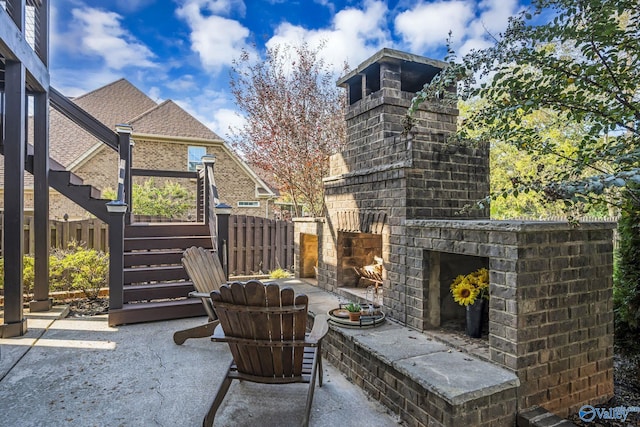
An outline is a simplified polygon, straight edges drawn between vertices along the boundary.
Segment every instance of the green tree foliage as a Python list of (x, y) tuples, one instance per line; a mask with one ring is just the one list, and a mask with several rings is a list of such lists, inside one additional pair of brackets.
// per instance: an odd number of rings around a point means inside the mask
[(231, 89), (238, 107), (244, 114), (246, 122), (241, 128), (231, 129), (231, 138), (234, 145), (248, 162), (272, 174), (281, 192), (290, 196), (296, 215), (300, 216), (303, 208), (313, 216), (322, 215), (324, 207), (322, 178), (328, 174), (328, 158), (342, 147), (346, 138), (346, 125), (344, 120), (345, 94), (335, 84), (335, 77), (320, 55), (322, 47), (314, 49), (305, 43), (297, 46), (281, 45), (267, 49), (264, 59), (251, 57), (246, 51), (234, 63), (231, 79)]
[[(34, 258), (30, 256), (25, 255), (23, 258), (23, 289), (25, 293), (31, 293), (33, 289), (35, 277), (35, 269)], [(0, 258), (0, 289), (4, 289), (4, 258)]]
[[(533, 179), (537, 176), (538, 172), (534, 155), (522, 151), (505, 141), (501, 140), (492, 140), (490, 144), (490, 186), (494, 189), (511, 188), (514, 177), (524, 176)], [(506, 219), (523, 217), (534, 218), (541, 218), (563, 215), (562, 204), (558, 202), (548, 202), (538, 193), (531, 191), (517, 196), (508, 192), (503, 192), (504, 196), (498, 197), (491, 201), (491, 217), (495, 219)], [(459, 106), (460, 114), (459, 118), (460, 122), (464, 121), (477, 110), (483, 108), (484, 102), (478, 99), (460, 101)], [(557, 158), (547, 155), (542, 160), (545, 164), (547, 169), (560, 167)], [(537, 114), (537, 120), (544, 121), (545, 115)], [(570, 142), (566, 142), (564, 149), (570, 149)]]
[(627, 198), (625, 207), (618, 224), (618, 229), (620, 236), (620, 247), (616, 272), (614, 279), (614, 303), (617, 327), (636, 329), (640, 328), (640, 204), (634, 202), (634, 198)]
[[(460, 81), (458, 94), (465, 98), (481, 98), (484, 103), (483, 108), (474, 111), (462, 124), (456, 136), (459, 140), (503, 141), (532, 156), (537, 172), (534, 176), (521, 175), (511, 176), (509, 188), (495, 189), (485, 203), (503, 195), (537, 192), (547, 201), (561, 200), (567, 208), (579, 208), (604, 201), (622, 208), (619, 190), (629, 183), (640, 183), (640, 149), (639, 145), (640, 97), (640, 9), (636, 0), (534, 0), (532, 9), (512, 18), (507, 29), (488, 49), (471, 52), (458, 63), (452, 50), (448, 56), (449, 66), (415, 96), (410, 112), (415, 110), (426, 99), (441, 99), (445, 102), (457, 102), (457, 94), (449, 89)], [(549, 157), (555, 157), (562, 167), (549, 168)], [(639, 200), (640, 193), (631, 190), (626, 196)], [(574, 141), (569, 152), (563, 148), (565, 140)], [(546, 119), (542, 122), (534, 118), (536, 114), (546, 114)]]
[(582, 211), (585, 207), (601, 209), (604, 202), (622, 211), (620, 227), (622, 248), (618, 258), (614, 300), (617, 317), (632, 328), (637, 327), (640, 316), (639, 234), (640, 177), (640, 8), (637, 0), (533, 0), (531, 9), (511, 18), (507, 30), (496, 38), (493, 46), (483, 50), (473, 51), (457, 62), (453, 51), (449, 50), (447, 67), (418, 93), (412, 103), (408, 118), (426, 99), (457, 103), (458, 95), (465, 99), (480, 99), (483, 105), (466, 116), (454, 138), (460, 141), (479, 141), (506, 144), (529, 156), (535, 169), (522, 168), (501, 180), (506, 187), (495, 189), (479, 206), (503, 198), (535, 192), (546, 202), (562, 202), (568, 211)]
[[(133, 214), (160, 216), (170, 218), (179, 218), (184, 217), (189, 210), (195, 207), (195, 197), (184, 187), (178, 183), (170, 181), (163, 182), (163, 185), (157, 185), (154, 179), (150, 179), (141, 184), (133, 184), (132, 189), (132, 210)], [(104, 189), (102, 197), (114, 200), (116, 196), (114, 189)]]

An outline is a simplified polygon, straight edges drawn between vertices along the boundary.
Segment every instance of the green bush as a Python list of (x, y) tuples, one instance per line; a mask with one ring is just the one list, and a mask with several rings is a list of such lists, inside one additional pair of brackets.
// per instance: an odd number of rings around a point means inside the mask
[[(133, 214), (159, 216), (170, 218), (183, 218), (189, 210), (195, 206), (195, 196), (189, 192), (186, 188), (178, 183), (170, 181), (165, 182), (162, 186), (157, 185), (153, 179), (149, 179), (142, 184), (133, 184), (132, 189), (132, 210)], [(103, 197), (109, 199), (116, 199), (116, 192), (112, 189), (105, 189), (102, 193)]]
[[(70, 244), (67, 250), (54, 250), (49, 259), (49, 292), (81, 290), (87, 298), (94, 299), (98, 297), (100, 288), (108, 285), (108, 273), (109, 263), (107, 254), (93, 249), (87, 249), (75, 242)], [(24, 293), (33, 293), (35, 274), (33, 257), (24, 255), (23, 280)], [(4, 259), (0, 258), (0, 289), (4, 288)]]
[(269, 278), (272, 279), (281, 279), (288, 278), (292, 277), (292, 274), (286, 270), (285, 270), (281, 268), (276, 269), (269, 272)]
[[(35, 272), (34, 267), (34, 258), (26, 255), (23, 258), (23, 287), (25, 293), (31, 293), (33, 289), (34, 283)], [(0, 257), (0, 289), (4, 289), (4, 259)]]
[[(627, 197), (625, 207), (622, 212), (618, 225), (620, 248), (616, 258), (616, 265), (614, 277), (614, 310), (617, 332), (622, 333), (640, 330), (640, 207), (633, 197)], [(638, 188), (632, 188), (628, 191), (638, 191)]]
[(102, 252), (92, 249), (88, 249), (76, 244), (70, 244), (69, 248), (60, 260), (60, 265), (55, 266), (61, 273), (61, 281), (68, 286), (70, 290), (81, 290), (88, 299), (95, 299), (98, 297), (100, 288), (108, 285), (108, 274), (109, 264), (108, 255)]

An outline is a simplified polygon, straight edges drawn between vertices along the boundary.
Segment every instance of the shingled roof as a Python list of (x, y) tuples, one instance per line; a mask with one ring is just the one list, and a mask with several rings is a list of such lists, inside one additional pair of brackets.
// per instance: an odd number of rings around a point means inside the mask
[[(172, 101), (168, 100), (158, 104), (128, 81), (123, 78), (74, 99), (75, 103), (108, 127), (115, 130), (115, 125), (124, 123), (132, 125), (134, 133), (181, 137), (192, 137), (210, 140), (222, 141), (220, 137)], [(71, 166), (92, 153), (95, 148), (101, 143), (59, 113), (52, 109), (50, 117), (50, 155), (67, 168)]]
[(173, 136), (189, 137), (213, 140), (220, 140), (220, 137), (192, 116), (171, 100), (167, 100), (162, 103), (150, 109), (129, 122), (135, 133), (142, 134), (151, 134)]
[(157, 103), (150, 98), (124, 78), (118, 80), (74, 99), (72, 101), (88, 112), (108, 127), (113, 130), (117, 124), (127, 123), (136, 117), (142, 114), (146, 111), (156, 107)]
[[(236, 155), (219, 136), (170, 99), (158, 104), (128, 81), (123, 78), (73, 99), (72, 101), (114, 131), (117, 124), (131, 124), (134, 134), (139, 134), (193, 138), (219, 143), (225, 149)], [(71, 170), (79, 163), (88, 158), (102, 146), (101, 142), (51, 107), (50, 112), (50, 156), (64, 167)], [(239, 158), (237, 159), (255, 180), (262, 195), (273, 195), (272, 190), (254, 171)], [(25, 188), (34, 186), (31, 174), (25, 174)], [(2, 186), (2, 173), (3, 165), (0, 161), (0, 186)]]

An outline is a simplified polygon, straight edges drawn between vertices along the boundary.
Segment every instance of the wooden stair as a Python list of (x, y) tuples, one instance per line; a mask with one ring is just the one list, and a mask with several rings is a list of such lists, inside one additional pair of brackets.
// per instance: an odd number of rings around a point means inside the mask
[[(109, 217), (106, 207), (106, 205), (110, 200), (100, 198), (101, 192), (93, 186), (84, 184), (82, 179), (73, 173), (67, 170), (53, 158), (49, 158), (49, 185), (57, 191), (71, 200), (104, 222), (108, 223)], [(27, 150), (25, 158), (25, 170), (33, 174), (34, 170), (34, 161), (33, 146), (27, 143)], [(3, 146), (0, 143), (0, 154), (4, 154)]]
[(190, 246), (200, 246), (211, 250), (212, 246), (208, 225), (201, 223), (136, 223), (125, 227), (124, 254), (124, 292), (122, 309), (110, 309), (109, 314), (109, 325), (115, 325), (174, 319), (206, 315), (200, 299), (188, 299), (188, 293), (195, 290), (181, 264), (182, 253)]

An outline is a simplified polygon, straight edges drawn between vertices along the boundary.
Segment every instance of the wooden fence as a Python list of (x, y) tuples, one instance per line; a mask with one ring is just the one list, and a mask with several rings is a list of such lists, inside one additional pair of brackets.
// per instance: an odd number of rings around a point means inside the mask
[(265, 273), (278, 268), (282, 268), (292, 271), (294, 262), (294, 224), (290, 222), (242, 215), (232, 215), (229, 219), (229, 240), (228, 244), (229, 260), (229, 275), (235, 275)]
[[(67, 221), (49, 220), (50, 238), (50, 244), (51, 248), (57, 248), (66, 249), (72, 241), (84, 243), (89, 248), (99, 249), (104, 252), (108, 252), (108, 228), (107, 224), (97, 219), (89, 219), (85, 220), (77, 220)], [(25, 216), (23, 230), (23, 243), (24, 253), (33, 255), (35, 249), (34, 216)], [(4, 256), (4, 240), (2, 234), (4, 231), (4, 214), (0, 214), (0, 248), (0, 256)]]
[[(229, 240), (228, 244), (229, 260), (229, 272), (233, 275), (249, 275), (261, 272), (266, 273), (279, 267), (291, 270), (294, 263), (293, 259), (294, 251), (294, 226), (292, 222), (240, 215), (232, 215), (229, 219)], [(52, 248), (66, 248), (71, 241), (83, 243), (88, 248), (97, 249), (108, 252), (108, 228), (106, 224), (97, 219), (66, 221), (50, 220), (50, 244)], [(24, 254), (34, 254), (34, 234), (33, 217), (27, 215), (24, 220)], [(0, 237), (0, 257), (3, 253), (2, 242)], [(0, 225), (5, 217), (0, 213)], [(156, 222), (153, 218), (144, 219)]]

